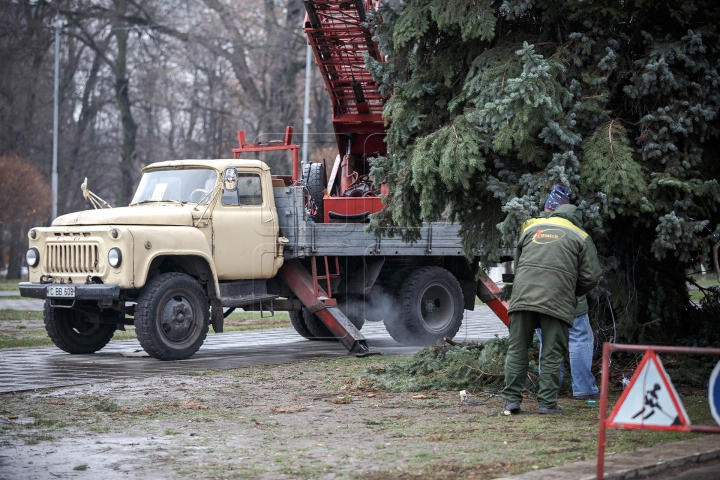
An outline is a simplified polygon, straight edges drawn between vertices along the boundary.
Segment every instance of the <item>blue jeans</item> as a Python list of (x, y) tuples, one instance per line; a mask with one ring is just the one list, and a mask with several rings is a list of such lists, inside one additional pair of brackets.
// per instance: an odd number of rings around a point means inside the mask
[[(594, 343), (594, 337), (587, 313), (574, 318), (573, 327), (569, 329), (569, 351), (573, 396), (592, 395), (598, 393), (598, 389), (595, 383), (595, 378), (591, 371)], [(542, 358), (542, 334), (540, 329), (536, 329), (536, 333), (540, 341), (540, 358)], [(564, 374), (564, 364), (561, 364), (560, 375), (560, 384), (562, 385)], [(540, 360), (538, 361), (538, 370), (540, 374)]]

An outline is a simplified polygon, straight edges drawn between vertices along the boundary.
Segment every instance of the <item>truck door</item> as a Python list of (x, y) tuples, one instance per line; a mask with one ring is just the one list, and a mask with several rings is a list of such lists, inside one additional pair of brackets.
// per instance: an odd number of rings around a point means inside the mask
[(212, 222), (214, 242), (214, 256), (216, 269), (219, 279), (223, 280), (271, 278), (274, 274), (274, 261), (277, 249), (276, 245), (278, 232), (277, 224), (271, 199), (272, 189), (267, 186), (265, 180), (267, 176), (261, 176), (259, 172), (238, 169), (236, 191), (223, 190), (222, 195), (214, 209)]

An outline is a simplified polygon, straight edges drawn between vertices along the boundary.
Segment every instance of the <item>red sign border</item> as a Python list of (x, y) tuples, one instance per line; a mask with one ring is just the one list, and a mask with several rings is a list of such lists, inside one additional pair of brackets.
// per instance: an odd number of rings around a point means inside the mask
[[(629, 384), (624, 390), (606, 421), (606, 427), (630, 429), (639, 429), (690, 432), (690, 422), (682, 405), (664, 367), (653, 350), (647, 350), (636, 370)], [(639, 378), (646, 364), (652, 361), (660, 374), (665, 387), (671, 399), (681, 421), (681, 425), (659, 426), (654, 425), (615, 423), (614, 421), (616, 416), (633, 387)]]
[[(612, 351), (619, 351), (643, 353), (649, 351), (656, 353), (664, 353), (698, 355), (707, 355), (720, 356), (720, 348), (680, 347), (672, 346), (634, 345), (607, 343), (603, 343), (601, 392), (600, 399), (600, 409), (598, 421), (599, 428), (598, 437), (598, 452), (596, 478), (600, 480), (604, 479), (604, 466), (606, 442), (607, 415), (610, 369), (610, 355)], [(705, 425), (689, 425), (689, 432), (720, 434), (720, 427)]]

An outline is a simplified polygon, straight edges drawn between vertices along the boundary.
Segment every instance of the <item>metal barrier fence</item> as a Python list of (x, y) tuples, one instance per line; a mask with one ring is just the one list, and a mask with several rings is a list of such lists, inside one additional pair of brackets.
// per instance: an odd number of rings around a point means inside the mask
[[(657, 383), (643, 397), (641, 408), (632, 418), (640, 416), (640, 423), (624, 423), (615, 420), (621, 406), (631, 392), (634, 383), (642, 373), (646, 363), (654, 362), (657, 369), (663, 371), (658, 373), (666, 378), (667, 374), (654, 354), (661, 353), (720, 356), (720, 348), (705, 348), (635, 345), (624, 345), (608, 343), (603, 344), (601, 392), (599, 423), (597, 479), (602, 479), (604, 475), (604, 462), (606, 438), (606, 428), (669, 430), (676, 431), (720, 434), (720, 427), (708, 425), (691, 425), (687, 418), (681, 418), (685, 412), (669, 379), (665, 380), (667, 390), (672, 391), (669, 396), (673, 401), (670, 406), (675, 408), (679, 413), (672, 423), (666, 426), (652, 425), (646, 425), (643, 421), (655, 413), (658, 396), (656, 392), (663, 387)], [(609, 419), (607, 415), (610, 366), (609, 359), (611, 351), (640, 352), (645, 352), (645, 356), (634, 374), (633, 379), (621, 396)], [(645, 413), (647, 406), (652, 407)]]

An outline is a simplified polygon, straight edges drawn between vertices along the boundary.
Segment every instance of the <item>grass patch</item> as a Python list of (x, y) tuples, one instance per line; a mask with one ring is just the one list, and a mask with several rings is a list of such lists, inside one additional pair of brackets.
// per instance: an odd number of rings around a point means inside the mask
[(691, 278), (697, 283), (703, 286), (718, 286), (717, 276), (714, 274), (708, 274), (704, 275), (695, 275)]
[(98, 412), (114, 412), (119, 411), (120, 407), (118, 403), (112, 400), (102, 399), (93, 404), (91, 407), (92, 410)]
[(697, 290), (690, 290), (689, 293), (690, 299), (694, 301), (699, 301), (705, 298), (705, 296), (701, 291)]
[(20, 280), (15, 279), (9, 280), (5, 279), (1, 279), (0, 282), (0, 291), (14, 291), (19, 289), (18, 283), (19, 285)]
[(35, 445), (43, 441), (51, 441), (56, 438), (50, 435), (42, 434), (44, 435), (23, 436), (21, 437), (27, 445)]
[(36, 417), (32, 423), (27, 424), (23, 425), (27, 428), (41, 428), (50, 427), (56, 424), (57, 420), (43, 418), (41, 417)]
[[(136, 339), (137, 337), (136, 332), (135, 334), (134, 328), (124, 331), (120, 330), (116, 330), (111, 340), (114, 341), (125, 340)], [(127, 325), (126, 328), (130, 328)]]
[(265, 312), (262, 318), (259, 312), (236, 312), (226, 317), (224, 325), (224, 331), (229, 332), (246, 331), (261, 330), (277, 328), (288, 328), (292, 326), (287, 313), (278, 313), (271, 317)]
[(35, 347), (39, 346), (52, 345), (52, 341), (47, 336), (43, 337), (24, 337), (22, 338), (10, 337), (0, 334), (0, 349), (23, 347)]
[[(10, 321), (33, 320), (43, 320), (43, 312), (39, 311), (30, 311), (16, 310), (2, 309), (0, 312), (0, 321)], [(8, 298), (6, 297), (0, 297), (0, 298)]]
[(48, 345), (52, 343), (48, 337), (44, 327), (42, 312), (30, 311), (8, 310), (0, 310), (0, 348), (29, 347)]

